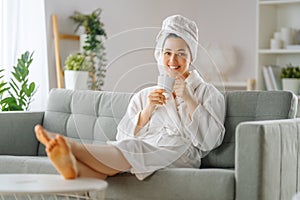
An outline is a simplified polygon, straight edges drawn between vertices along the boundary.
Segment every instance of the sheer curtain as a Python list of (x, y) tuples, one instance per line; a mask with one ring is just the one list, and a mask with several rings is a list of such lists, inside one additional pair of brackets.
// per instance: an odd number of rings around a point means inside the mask
[(43, 110), (45, 109), (49, 88), (47, 57), (46, 28), (45, 21), (45, 12), (44, 1), (36, 0), (1, 0), (0, 3), (0, 68), (4, 68), (6, 71), (6, 77), (10, 76), (14, 65), (15, 66), (20, 55), (26, 51), (34, 52), (33, 57), (33, 61), (29, 69), (29, 80), (30, 82), (34, 81), (37, 86), (37, 91), (34, 96), (29, 110)]

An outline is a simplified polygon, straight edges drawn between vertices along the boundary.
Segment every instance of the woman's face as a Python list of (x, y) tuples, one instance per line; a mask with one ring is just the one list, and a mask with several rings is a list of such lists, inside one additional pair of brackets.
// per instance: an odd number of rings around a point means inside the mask
[(175, 78), (177, 76), (181, 76), (186, 79), (189, 74), (188, 69), (189, 71), (189, 66), (191, 61), (191, 57), (190, 52), (188, 46), (184, 40), (180, 38), (176, 37), (170, 37), (166, 39), (163, 49), (163, 64), (165, 67), (167, 71), (168, 75)]

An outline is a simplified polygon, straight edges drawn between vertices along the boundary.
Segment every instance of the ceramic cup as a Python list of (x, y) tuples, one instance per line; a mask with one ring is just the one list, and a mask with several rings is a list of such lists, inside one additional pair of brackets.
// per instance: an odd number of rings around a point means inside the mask
[(164, 89), (169, 92), (172, 92), (173, 90), (173, 88), (175, 83), (175, 79), (166, 75), (159, 75), (158, 78), (158, 86)]

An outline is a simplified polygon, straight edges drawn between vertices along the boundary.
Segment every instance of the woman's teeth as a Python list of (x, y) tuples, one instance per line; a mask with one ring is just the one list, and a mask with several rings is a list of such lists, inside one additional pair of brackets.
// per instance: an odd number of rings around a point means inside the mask
[(172, 69), (177, 69), (181, 66), (168, 66)]

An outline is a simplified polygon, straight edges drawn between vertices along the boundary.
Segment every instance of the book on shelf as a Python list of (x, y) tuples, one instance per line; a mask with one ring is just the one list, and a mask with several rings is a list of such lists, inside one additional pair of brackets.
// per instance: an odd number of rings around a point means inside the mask
[(276, 65), (270, 65), (266, 66), (263, 66), (263, 75), (267, 91), (268, 90), (280, 90), (282, 89), (282, 85), (280, 75), (281, 71), (281, 67)]
[(273, 87), (269, 71), (267, 67), (268, 66), (263, 66), (262, 71), (265, 84), (266, 88), (266, 90), (274, 90)]
[(277, 89), (278, 90), (282, 90), (282, 85), (281, 74), (282, 68), (280, 66), (276, 65), (269, 65), (269, 69), (271, 74), (271, 76), (273, 76), (275, 80), (274, 84), (276, 85)]

